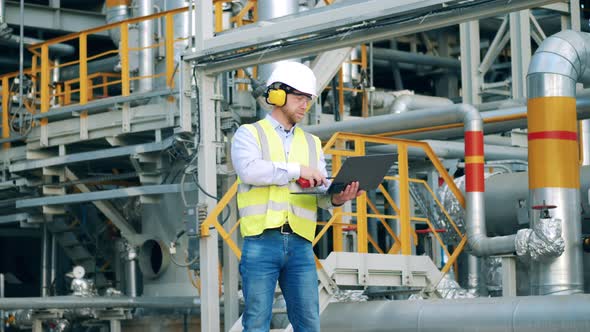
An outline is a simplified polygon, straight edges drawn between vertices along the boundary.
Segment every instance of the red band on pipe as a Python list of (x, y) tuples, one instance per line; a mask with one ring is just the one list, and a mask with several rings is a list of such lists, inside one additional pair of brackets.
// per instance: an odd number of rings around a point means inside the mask
[(484, 155), (483, 142), (483, 131), (465, 131), (465, 156), (480, 156)]
[(484, 171), (484, 167), (483, 163), (471, 163), (465, 164), (466, 184), (466, 192), (484, 192), (485, 190)]
[(566, 131), (544, 131), (540, 132), (536, 132), (530, 133), (528, 135), (528, 139), (529, 141), (533, 140), (542, 139), (551, 139), (570, 140), (577, 141), (577, 134), (576, 132)]

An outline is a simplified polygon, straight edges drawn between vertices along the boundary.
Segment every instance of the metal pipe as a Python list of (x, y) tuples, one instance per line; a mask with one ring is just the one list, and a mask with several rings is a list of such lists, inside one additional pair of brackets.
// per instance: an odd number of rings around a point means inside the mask
[[(152, 47), (154, 43), (154, 24), (153, 19), (149, 20), (144, 20), (139, 23), (140, 44), (139, 61), (139, 76), (142, 77), (139, 81), (139, 93), (148, 92), (153, 89), (154, 61), (154, 48)], [(154, 11), (153, 0), (139, 0), (138, 2), (139, 16), (141, 17), (153, 14)]]
[[(529, 189), (530, 205), (548, 204), (558, 206), (551, 213), (552, 217), (561, 220), (563, 237), (565, 241), (565, 251), (561, 256), (546, 262), (532, 262), (530, 269), (532, 294), (571, 294), (583, 292), (583, 276), (581, 242), (580, 180), (578, 157), (576, 106), (576, 82), (590, 82), (590, 70), (586, 70), (590, 64), (590, 34), (575, 31), (565, 30), (545, 39), (533, 56), (527, 73), (528, 103)], [(532, 213), (531, 226), (538, 222), (538, 213)]]
[(137, 297), (137, 255), (136, 248), (128, 244), (127, 248), (126, 267), (127, 265), (126, 274), (126, 287), (127, 295), (133, 298)]
[[(5, 278), (3, 273), (0, 273), (0, 300), (4, 298), (5, 294)], [(4, 332), (5, 331), (4, 316), (4, 311), (2, 310), (0, 310), (0, 332)]]
[(200, 298), (190, 296), (182, 297), (138, 297), (134, 298), (122, 296), (123, 297), (90, 297), (68, 296), (54, 296), (56, 297), (36, 298), (8, 298), (0, 299), (0, 309), (3, 310), (31, 309), (35, 310), (48, 309), (66, 309), (89, 308), (156, 308), (162, 309), (185, 308), (199, 308), (201, 304)]
[(321, 332), (345, 332), (360, 331), (371, 332), (400, 331), (441, 332), (472, 331), (487, 332), (498, 331), (531, 332), (586, 331), (590, 330), (590, 295), (572, 295), (555, 298), (544, 296), (479, 298), (473, 299), (394, 301), (374, 301), (354, 303), (331, 303), (322, 314)]
[[(18, 110), (22, 110), (23, 106), (23, 96), (24, 62), (24, 44), (23, 46), (24, 38), (24, 0), (20, 0), (20, 18), (19, 31), (20, 37), (18, 41), (19, 49), (19, 85), (18, 106)], [(23, 117), (19, 117), (19, 128), (23, 128)]]
[[(106, 23), (109, 24), (119, 22), (125, 20), (129, 18), (128, 8), (129, 4), (129, 0), (123, 1), (106, 1)], [(114, 29), (109, 29), (109, 35), (116, 46), (119, 47), (120, 39), (120, 30), (116, 28)]]
[[(507, 146), (486, 145), (484, 146), (485, 156), (485, 160), (504, 160), (508, 159), (521, 160), (528, 160), (528, 153), (526, 148)], [(463, 158), (465, 145), (463, 142), (444, 141), (432, 140), (424, 140), (423, 142), (428, 143), (432, 149), (439, 158)], [(376, 154), (397, 153), (397, 146), (389, 145), (379, 145), (377, 146), (371, 146), (367, 147), (367, 151), (372, 154)], [(408, 155), (411, 157), (417, 157), (419, 158), (426, 157), (425, 151), (419, 148), (408, 147)]]
[[(1, 43), (8, 46), (17, 45), (21, 46), (21, 40), (23, 45), (29, 46), (45, 42), (45, 40), (29, 37), (25, 37), (21, 34), (22, 35), (11, 35), (9, 39), (1, 41), (0, 42)], [(49, 53), (51, 57), (58, 57), (71, 55), (75, 53), (75, 48), (71, 45), (60, 43), (48, 45)]]
[[(413, 111), (400, 114), (391, 114), (334, 123), (328, 123), (303, 127), (303, 129), (319, 137), (323, 141), (327, 141), (336, 131), (349, 132), (372, 135), (440, 126), (451, 124), (448, 116), (442, 108), (433, 108)], [(522, 128), (526, 126), (527, 122), (526, 118), (527, 112), (526, 106), (515, 106), (492, 111), (488, 110), (480, 114), (484, 122), (491, 120), (498, 120), (493, 123), (486, 123), (484, 126), (486, 134), (505, 132), (515, 128)], [(415, 133), (396, 136), (400, 138), (417, 139), (436, 139), (459, 138), (463, 136), (463, 129), (458, 128), (440, 129), (435, 128), (425, 133)], [(590, 119), (590, 88), (579, 92), (576, 104), (579, 119)]]
[[(272, 0), (257, 0), (258, 18), (259, 21), (264, 21), (293, 14), (299, 12), (299, 0), (284, 0), (280, 1)], [(264, 80), (268, 78), (275, 67), (277, 63), (271, 63), (258, 66), (258, 77)]]
[[(116, 67), (119, 62), (119, 56), (113, 56), (111, 57), (107, 57), (100, 59), (95, 60), (87, 62), (87, 70), (88, 74), (99, 72), (114, 72)], [(63, 68), (61, 68), (60, 72), (61, 80), (68, 80), (79, 77), (79, 65), (73, 65)]]
[(580, 148), (582, 155), (581, 165), (590, 165), (590, 120), (582, 120), (578, 123), (580, 123), (580, 133), (579, 137), (580, 143)]
[[(421, 116), (415, 117), (406, 115), (415, 115), (420, 111), (395, 114), (400, 117), (406, 116), (406, 121), (416, 125), (424, 125), (425, 120), (435, 120), (439, 125), (462, 122), (464, 126), (466, 170), (466, 207), (465, 214), (468, 242), (472, 254), (479, 256), (485, 256), (515, 252), (515, 243), (516, 235), (492, 237), (487, 236), (485, 220), (484, 187), (484, 175), (483, 168), (484, 156), (483, 133), (483, 123), (481, 115), (475, 107), (465, 104), (457, 104), (428, 111), (428, 117)], [(369, 126), (368, 122), (373, 118), (367, 118), (365, 124)]]
[(5, 15), (5, 0), (0, 0), (0, 24), (4, 23), (6, 22)]
[[(539, 47), (532, 58), (527, 77), (529, 122), (528, 120), (529, 143), (529, 195), (531, 205), (550, 204), (558, 207), (550, 212), (553, 217), (562, 221), (562, 236), (565, 241), (565, 252), (559, 257), (548, 262), (536, 262), (531, 265), (531, 294), (568, 294), (583, 292), (583, 278), (581, 240), (580, 182), (578, 158), (576, 110), (576, 83), (590, 81), (590, 71), (586, 70), (590, 64), (590, 56), (587, 49), (590, 45), (590, 35), (576, 31), (566, 30), (549, 37)], [(531, 225), (538, 222), (538, 213), (531, 212)]]
[(50, 265), (50, 280), (49, 278), (50, 291), (56, 279), (57, 259), (57, 240), (54, 234), (52, 234), (51, 237), (51, 244)]
[(425, 54), (408, 52), (390, 49), (374, 47), (373, 56), (377, 59), (381, 59), (390, 60), (396, 62), (440, 67), (460, 69), (461, 65), (460, 60), (454, 58), (429, 55)]
[(49, 234), (46, 221), (43, 225), (42, 236), (41, 260), (41, 297), (47, 297), (48, 295), (47, 279), (48, 275), (48, 258), (47, 260), (48, 252), (48, 238)]
[(394, 101), (390, 109), (390, 113), (394, 114), (401, 113), (411, 110), (430, 108), (452, 105), (454, 103), (447, 98), (419, 95), (411, 95), (405, 94), (397, 97)]

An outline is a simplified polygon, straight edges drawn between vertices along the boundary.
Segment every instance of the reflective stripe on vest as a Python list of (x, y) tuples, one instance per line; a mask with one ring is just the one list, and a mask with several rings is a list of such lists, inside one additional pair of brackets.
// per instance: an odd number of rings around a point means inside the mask
[[(251, 236), (261, 234), (265, 229), (278, 227), (288, 220), (293, 231), (311, 242), (315, 235), (315, 227), (317, 216), (317, 197), (313, 195), (291, 195), (290, 192), (299, 189), (298, 185), (293, 182), (283, 186), (254, 186), (242, 183), (238, 178), (238, 206), (241, 219), (240, 226), (242, 236)], [(285, 151), (281, 140), (270, 122), (265, 119), (250, 125), (245, 125), (248, 130), (256, 137), (264, 160), (276, 162), (285, 162)], [(321, 144), (318, 138), (296, 127), (289, 155), (287, 161), (317, 168)]]

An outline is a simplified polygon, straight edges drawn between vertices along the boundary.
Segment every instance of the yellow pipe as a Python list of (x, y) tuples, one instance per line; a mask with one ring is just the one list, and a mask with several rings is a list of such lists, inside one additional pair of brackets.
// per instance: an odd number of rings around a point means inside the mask
[[(362, 117), (364, 118), (369, 116), (368, 111), (369, 106), (368, 103), (368, 88), (370, 87), (365, 87), (364, 91), (362, 93)], [(367, 48), (366, 44), (362, 44), (361, 47), (361, 66), (362, 72), (367, 73)]]
[(407, 147), (404, 143), (398, 146), (398, 167), (400, 187), (400, 223), (402, 254), (405, 255), (411, 255), (411, 243), (410, 234), (411, 230), (410, 215), (409, 183)]
[[(342, 225), (335, 225), (333, 228), (333, 251), (338, 252), (343, 252), (343, 244)], [(342, 162), (340, 156), (334, 154), (332, 161), (332, 173), (335, 174), (340, 170)], [(333, 209), (336, 216), (335, 222), (342, 223), (342, 217), (341, 215), (342, 211), (342, 207), (337, 207)]]
[(120, 55), (121, 59), (121, 69), (122, 91), (122, 96), (130, 96), (129, 61), (129, 56), (128, 52), (129, 42), (128, 29), (129, 25), (125, 22), (120, 24), (120, 29), (121, 43), (120, 41), (121, 49)]
[(174, 32), (174, 25), (173, 16), (174, 15), (170, 14), (166, 16), (166, 30), (165, 35), (166, 47), (166, 78), (167, 86), (172, 89), (175, 85), (173, 80), (175, 68), (174, 61), (174, 38), (173, 40)]
[[(44, 45), (42, 48), (41, 57), (41, 113), (46, 113), (49, 109), (49, 89), (50, 81), (49, 58), (48, 45)], [(42, 125), (45, 125), (47, 122), (46, 118), (44, 118), (45, 122), (44, 124), (42, 120)]]
[(216, 1), (214, 4), (215, 8), (214, 13), (215, 11), (215, 32), (219, 32), (223, 31), (223, 2), (221, 1)]
[(453, 265), (464, 248), (467, 242), (467, 237), (465, 236), (464, 235), (461, 241), (455, 249), (449, 259), (445, 265), (441, 270), (443, 274), (447, 273)]
[(344, 114), (344, 92), (343, 71), (341, 67), (338, 73), (338, 88), (339, 106), (339, 110), (340, 118), (342, 121)]
[(356, 198), (357, 217), (357, 221), (358, 253), (368, 253), (368, 240), (367, 217), (367, 212), (366, 193), (365, 193)]
[[(9, 80), (8, 76), (3, 76), (2, 79), (2, 138), (6, 139), (10, 137), (10, 129), (8, 113), (8, 108), (10, 95), (9, 84)], [(3, 144), (3, 149), (10, 149), (11, 144), (7, 142)]]
[(580, 188), (576, 116), (576, 100), (572, 97), (541, 97), (528, 99), (528, 108), (530, 115), (528, 122), (529, 170), (529, 189), (550, 188), (569, 188), (576, 189)]
[(87, 61), (87, 35), (83, 33), (79, 38), (79, 65), (80, 87), (80, 104), (85, 105), (88, 101), (88, 85), (87, 87), (88, 82)]

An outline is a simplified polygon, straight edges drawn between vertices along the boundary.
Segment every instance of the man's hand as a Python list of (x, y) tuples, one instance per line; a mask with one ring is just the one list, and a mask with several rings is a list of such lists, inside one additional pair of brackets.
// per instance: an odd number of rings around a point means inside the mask
[(344, 190), (337, 194), (333, 194), (331, 199), (333, 205), (338, 206), (361, 195), (366, 192), (363, 190), (359, 190), (359, 181), (354, 181), (347, 185)]
[(311, 168), (307, 166), (301, 165), (300, 168), (300, 177), (301, 177), (310, 181), (311, 188), (312, 187), (319, 186), (323, 184), (327, 183), (327, 181), (324, 175), (317, 169)]

